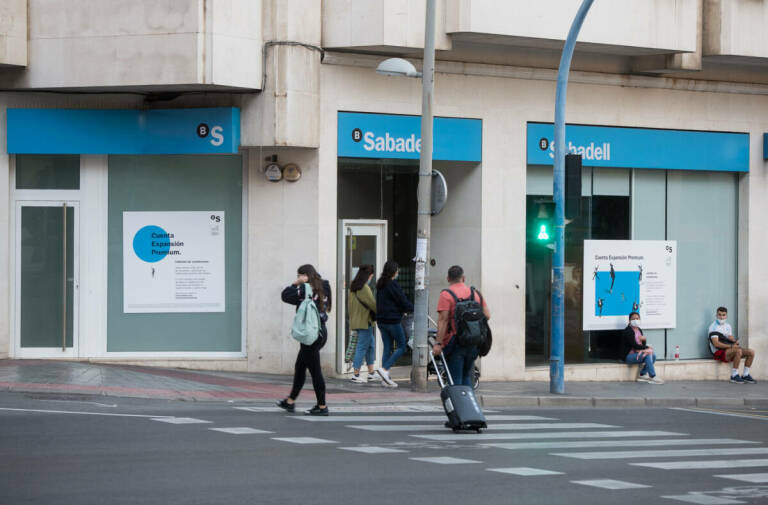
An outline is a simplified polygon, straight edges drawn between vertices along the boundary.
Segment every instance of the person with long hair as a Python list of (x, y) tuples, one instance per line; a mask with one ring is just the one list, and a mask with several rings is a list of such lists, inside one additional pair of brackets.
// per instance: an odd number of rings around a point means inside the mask
[[(397, 387), (397, 383), (391, 379), (389, 371), (406, 350), (406, 338), (401, 322), (404, 313), (413, 312), (414, 308), (412, 303), (405, 295), (396, 280), (400, 266), (394, 260), (389, 260), (385, 264), (381, 275), (377, 281), (376, 290), (377, 324), (382, 336), (383, 348), (382, 366), (376, 370), (382, 380), (382, 384), (387, 387)], [(392, 351), (396, 342), (397, 349)]]
[(305, 284), (309, 284), (312, 290), (312, 299), (320, 315), (321, 326), (318, 337), (311, 345), (300, 344), (300, 348), (295, 365), (293, 385), (289, 396), (277, 402), (278, 406), (289, 412), (295, 412), (295, 401), (304, 385), (306, 377), (306, 370), (309, 369), (317, 402), (315, 406), (303, 413), (307, 415), (327, 416), (329, 412), (325, 397), (325, 383), (322, 373), (320, 361), (320, 350), (325, 344), (327, 340), (327, 333), (326, 322), (328, 318), (327, 312), (331, 310), (331, 291), (330, 284), (320, 276), (312, 265), (308, 264), (298, 267), (296, 280), (282, 291), (281, 297), (283, 302), (296, 306), (297, 310), (299, 306), (305, 298), (306, 293)]
[[(380, 378), (374, 373), (375, 359), (375, 332), (373, 324), (376, 318), (376, 301), (369, 284), (374, 275), (374, 265), (362, 265), (350, 285), (348, 300), (348, 307), (350, 326), (350, 331), (357, 331), (357, 345), (353, 360), (353, 368), (354, 374), (351, 380), (355, 383), (363, 384)], [(360, 377), (360, 370), (364, 359), (368, 368), (368, 377)]]
[(623, 331), (622, 335), (624, 347), (623, 353), (626, 364), (642, 364), (637, 381), (656, 385), (665, 384), (661, 378), (657, 377), (655, 369), (656, 355), (651, 346), (647, 344), (647, 340), (642, 331), (640, 314), (634, 311), (629, 313), (629, 323)]

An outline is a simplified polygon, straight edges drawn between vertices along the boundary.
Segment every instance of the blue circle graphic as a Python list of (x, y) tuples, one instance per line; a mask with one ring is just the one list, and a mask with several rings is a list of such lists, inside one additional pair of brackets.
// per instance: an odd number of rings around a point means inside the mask
[(161, 228), (155, 225), (148, 225), (140, 229), (135, 235), (133, 241), (133, 249), (137, 256), (142, 260), (149, 263), (157, 262), (165, 258), (170, 249), (170, 239), (167, 232)]

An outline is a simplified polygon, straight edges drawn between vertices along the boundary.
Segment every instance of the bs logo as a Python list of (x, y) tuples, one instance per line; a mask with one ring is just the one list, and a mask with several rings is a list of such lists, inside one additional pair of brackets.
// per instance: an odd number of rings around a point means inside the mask
[(216, 125), (211, 128), (205, 123), (202, 123), (197, 126), (197, 135), (201, 138), (206, 138), (210, 134), (211, 138), (210, 143), (214, 146), (218, 146), (222, 145), (224, 141), (223, 130), (221, 126)]

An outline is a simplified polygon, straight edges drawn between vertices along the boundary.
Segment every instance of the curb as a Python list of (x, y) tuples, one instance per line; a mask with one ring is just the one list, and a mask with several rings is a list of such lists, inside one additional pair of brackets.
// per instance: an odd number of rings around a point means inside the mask
[(684, 397), (657, 398), (649, 397), (623, 398), (587, 397), (569, 396), (519, 396), (485, 395), (480, 394), (480, 401), (482, 406), (491, 408), (550, 407), (572, 408), (578, 407), (617, 408), (666, 407), (728, 407), (732, 408), (751, 407), (768, 408), (768, 398), (720, 398), (704, 397), (700, 398)]

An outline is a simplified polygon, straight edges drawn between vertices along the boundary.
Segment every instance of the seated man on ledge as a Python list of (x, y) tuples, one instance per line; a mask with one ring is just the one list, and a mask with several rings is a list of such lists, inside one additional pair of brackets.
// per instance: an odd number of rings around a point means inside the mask
[[(754, 384), (757, 382), (750, 376), (750, 368), (753, 362), (755, 355), (754, 351), (740, 346), (738, 338), (734, 336), (731, 327), (727, 322), (727, 308), (720, 306), (716, 312), (716, 319), (710, 326), (708, 332), (708, 341), (715, 360), (726, 362), (732, 361), (732, 368), (730, 382), (743, 384), (745, 383)], [(743, 357), (745, 361), (742, 375), (740, 376), (738, 371), (739, 363)]]

